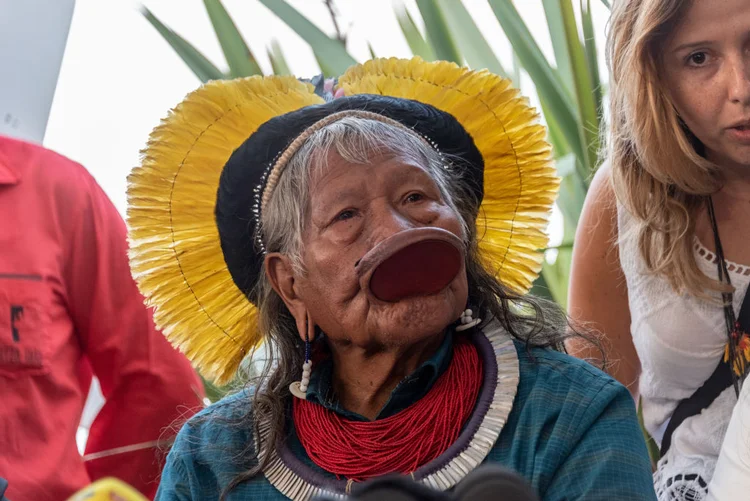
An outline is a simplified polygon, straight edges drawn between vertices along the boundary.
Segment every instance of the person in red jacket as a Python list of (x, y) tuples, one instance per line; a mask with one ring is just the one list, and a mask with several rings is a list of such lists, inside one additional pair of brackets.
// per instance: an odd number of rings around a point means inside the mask
[[(153, 499), (164, 453), (158, 447), (170, 439), (172, 422), (188, 417), (202, 406), (203, 386), (187, 360), (175, 350), (155, 327), (151, 315), (131, 276), (127, 255), (126, 229), (123, 220), (96, 182), (81, 165), (41, 147), (0, 136), (0, 476), (8, 480), (7, 498), (16, 501), (61, 501), (98, 478), (114, 475)], [(91, 427), (84, 457), (80, 456), (76, 443), (76, 432), (93, 375), (99, 379), (105, 403)]]

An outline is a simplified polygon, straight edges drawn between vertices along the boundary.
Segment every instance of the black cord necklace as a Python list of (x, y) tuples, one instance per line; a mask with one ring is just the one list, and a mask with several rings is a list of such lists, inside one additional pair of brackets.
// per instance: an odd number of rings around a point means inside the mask
[[(730, 364), (730, 371), (735, 392), (739, 396), (739, 383), (744, 377), (748, 370), (748, 365), (740, 347), (738, 346), (742, 338), (746, 336), (742, 331), (736, 317), (733, 305), (734, 294), (730, 292), (723, 292), (722, 296), (725, 321), (728, 339), (724, 360)], [(712, 197), (708, 196), (707, 205), (709, 217), (712, 228), (717, 259), (718, 274), (720, 282), (732, 285), (719, 234)]]

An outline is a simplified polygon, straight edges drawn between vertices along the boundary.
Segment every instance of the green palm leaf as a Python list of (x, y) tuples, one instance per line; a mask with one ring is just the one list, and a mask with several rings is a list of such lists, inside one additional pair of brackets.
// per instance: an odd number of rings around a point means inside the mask
[(146, 19), (161, 35), (172, 47), (177, 54), (202, 82), (225, 78), (223, 72), (219, 69), (199, 51), (192, 45), (179, 35), (173, 31), (164, 24), (148, 9), (142, 5), (141, 12)]
[(556, 160), (556, 166), (558, 175), (561, 179), (561, 185), (557, 203), (564, 217), (564, 239), (572, 239), (574, 236), (574, 232), (581, 214), (587, 190), (585, 181), (580, 178), (577, 168), (577, 160), (573, 155), (569, 154)]
[(280, 45), (276, 39), (271, 41), (270, 47), (268, 50), (268, 56), (272, 66), (275, 75), (292, 75)]
[(406, 8), (401, 5), (395, 9), (396, 18), (401, 28), (403, 34), (413, 54), (422, 58), (427, 61), (435, 61), (435, 53), (422, 35), (413, 19)]
[(228, 64), (230, 75), (234, 77), (244, 77), (254, 75), (261, 75), (262, 71), (258, 65), (256, 60), (236, 26), (220, 0), (204, 0), (204, 4)]
[(584, 39), (584, 44), (591, 83), (593, 90), (593, 96), (598, 116), (601, 117), (602, 113), (603, 93), (599, 71), (598, 56), (594, 30), (593, 17), (591, 11), (591, 0), (580, 0), (580, 4)]
[(565, 29), (562, 12), (561, 0), (542, 0), (543, 6), (554, 53), (557, 71), (569, 95), (572, 99), (574, 95), (574, 77), (569, 52), (567, 47)]
[(428, 42), (433, 48), (436, 58), (442, 60), (451, 61), (459, 64), (463, 64), (463, 59), (460, 53), (446, 22), (445, 16), (436, 0), (417, 0), (417, 4), (425, 24)]
[(348, 53), (342, 43), (328, 36), (284, 0), (261, 0), (259, 1), (276, 15), (310, 45), (324, 73), (329, 76), (337, 76), (342, 74), (351, 66), (358, 62)]
[(513, 4), (512, 0), (488, 0), (497, 18), (525, 69), (534, 82), (540, 97), (546, 105), (548, 112), (554, 115), (560, 130), (570, 150), (574, 152), (578, 158), (584, 158), (583, 141), (580, 130), (576, 108), (570, 97), (564, 89), (564, 85), (561, 79), (546, 59)]
[(598, 112), (594, 98), (594, 90), (589, 72), (588, 60), (583, 46), (579, 37), (577, 24), (571, 0), (559, 0), (562, 7), (562, 15), (565, 27), (566, 42), (570, 56), (572, 71), (575, 76), (573, 81), (579, 110), (581, 138), (583, 142), (583, 154), (578, 165), (581, 170), (581, 175), (585, 182), (588, 183), (597, 161), (599, 146), (599, 123)]
[(438, 4), (444, 13), (447, 24), (455, 38), (456, 44), (470, 66), (475, 69), (481, 69), (485, 68), (496, 74), (507, 77), (507, 73), (488, 43), (482, 35), (470, 14), (462, 2), (454, 0), (438, 0)]

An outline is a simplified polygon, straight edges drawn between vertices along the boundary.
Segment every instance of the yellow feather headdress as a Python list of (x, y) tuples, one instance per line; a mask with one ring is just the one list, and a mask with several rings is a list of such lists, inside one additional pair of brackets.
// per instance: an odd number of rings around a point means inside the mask
[[(232, 378), (242, 360), (264, 340), (256, 325), (256, 310), (244, 292), (237, 287), (226, 264), (214, 213), (221, 173), (232, 153), (265, 123), (274, 118), (324, 101), (311, 86), (292, 77), (270, 76), (210, 82), (187, 96), (151, 134), (140, 165), (129, 175), (127, 219), (131, 244), (130, 258), (133, 275), (149, 305), (155, 308), (155, 322), (173, 344), (183, 351), (204, 376), (221, 384)], [(338, 80), (346, 95), (374, 94), (420, 101), (452, 115), (471, 136), (484, 161), (484, 195), (477, 221), (480, 252), (490, 270), (496, 270), (501, 281), (516, 292), (526, 293), (541, 269), (541, 249), (547, 245), (546, 224), (559, 187), (544, 127), (538, 124), (538, 114), (508, 81), (486, 71), (472, 71), (447, 62), (427, 62), (418, 59), (377, 59), (351, 68)]]

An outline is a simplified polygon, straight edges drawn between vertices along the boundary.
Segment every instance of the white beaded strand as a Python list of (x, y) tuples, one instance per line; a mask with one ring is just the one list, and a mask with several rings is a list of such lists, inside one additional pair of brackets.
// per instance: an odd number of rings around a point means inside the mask
[(303, 372), (302, 379), (300, 385), (300, 390), (305, 393), (309, 385), (311, 372), (311, 367), (312, 365), (310, 361), (306, 361), (303, 365)]
[(294, 396), (303, 400), (306, 400), (306, 392), (309, 386), (311, 374), (312, 363), (310, 359), (310, 345), (309, 341), (306, 341), (305, 346), (305, 361), (303, 364), (303, 371), (301, 381), (292, 382), (289, 387), (290, 393)]
[(303, 372), (302, 376), (301, 381), (295, 381), (290, 384), (289, 389), (291, 394), (296, 397), (302, 400), (306, 400), (306, 392), (308, 388), (310, 381), (310, 377), (312, 364), (308, 361), (303, 364)]
[(455, 332), (460, 332), (471, 328), (481, 323), (481, 318), (474, 319), (472, 318), (473, 312), (471, 309), (466, 309), (462, 314), (460, 320), (460, 325), (455, 328)]

